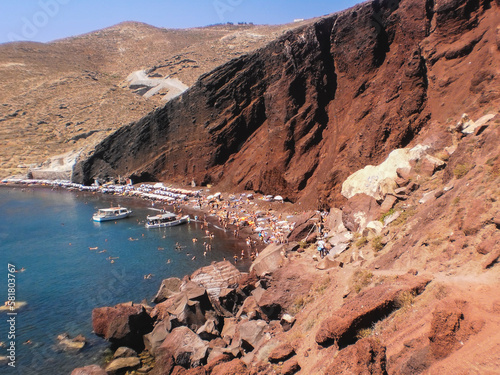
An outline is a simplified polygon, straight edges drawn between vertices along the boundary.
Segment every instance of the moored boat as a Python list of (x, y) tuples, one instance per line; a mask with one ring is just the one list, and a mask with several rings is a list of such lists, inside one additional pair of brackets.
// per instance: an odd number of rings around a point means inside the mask
[(97, 222), (116, 220), (125, 218), (131, 215), (132, 211), (126, 208), (122, 207), (112, 207), (110, 208), (99, 209), (93, 216), (93, 220)]
[(175, 226), (189, 222), (190, 218), (189, 215), (182, 216), (172, 213), (168, 212), (163, 214), (152, 216), (147, 216), (147, 221), (145, 225), (146, 228), (159, 228)]

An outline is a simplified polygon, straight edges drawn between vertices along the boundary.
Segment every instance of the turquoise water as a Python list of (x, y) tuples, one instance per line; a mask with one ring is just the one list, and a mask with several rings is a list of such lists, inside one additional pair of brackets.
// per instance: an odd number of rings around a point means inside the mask
[[(25, 268), (25, 272), (16, 273), (16, 300), (29, 303), (16, 316), (16, 368), (0, 365), (0, 374), (69, 374), (73, 368), (102, 361), (103, 351), (107, 346), (106, 342), (92, 334), (91, 315), (92, 308), (130, 301), (139, 302), (146, 298), (151, 302), (163, 278), (174, 276), (181, 277), (201, 267), (239, 253), (241, 249), (232, 235), (216, 230), (212, 251), (204, 255), (203, 242), (209, 241), (204, 230), (196, 223), (161, 229), (144, 229), (144, 221), (147, 215), (155, 214), (148, 202), (110, 196), (85, 194), (61, 190), (0, 188), (0, 301), (6, 301), (8, 292), (7, 287), (8, 263), (14, 264), (17, 269)], [(120, 204), (133, 210), (133, 217), (113, 222), (95, 223), (90, 218), (97, 209)], [(79, 353), (64, 352), (57, 344), (57, 335), (66, 332), (72, 337), (82, 333), (88, 340), (87, 346)], [(0, 341), (7, 343), (9, 326), (5, 312), (0, 312)], [(0, 348), (0, 356), (7, 356), (7, 348)], [(174, 250), (177, 241), (184, 247), (180, 251)], [(153, 274), (152, 279), (143, 279), (146, 274)], [(116, 258), (112, 264), (108, 257)], [(239, 263), (240, 268), (249, 264)], [(199, 242), (193, 243), (195, 236)], [(31, 344), (23, 344), (30, 339)]]

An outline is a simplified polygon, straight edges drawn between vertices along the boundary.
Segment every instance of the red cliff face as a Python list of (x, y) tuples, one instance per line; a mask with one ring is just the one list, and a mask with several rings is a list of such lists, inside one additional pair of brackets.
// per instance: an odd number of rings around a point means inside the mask
[(499, 2), (484, 0), (447, 0), (441, 1), (390, 0), (365, 3), (289, 33), (254, 53), (234, 60), (201, 77), (195, 85), (182, 96), (138, 121), (122, 128), (99, 144), (92, 155), (78, 163), (74, 173), (74, 181), (89, 183), (96, 177), (132, 176), (134, 181), (152, 180), (217, 184), (224, 188), (248, 189), (271, 194), (278, 194), (309, 207), (326, 207), (341, 203), (340, 186), (348, 175), (366, 165), (381, 162), (394, 148), (404, 147), (425, 131), (441, 131), (464, 112), (480, 114), (499, 101), (498, 82), (500, 37), (496, 27), (500, 25)]

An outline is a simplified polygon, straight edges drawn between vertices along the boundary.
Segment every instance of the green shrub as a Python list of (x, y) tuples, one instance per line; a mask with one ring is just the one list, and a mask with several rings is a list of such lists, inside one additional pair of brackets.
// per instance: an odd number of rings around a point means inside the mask
[(373, 329), (369, 328), (364, 328), (357, 331), (356, 337), (359, 341), (360, 340), (367, 337), (371, 336), (373, 332)]
[(367, 244), (368, 243), (368, 239), (367, 238), (363, 236), (364, 237), (359, 238), (355, 243), (355, 244), (357, 247), (361, 247)]
[(469, 164), (459, 164), (454, 168), (453, 172), (454, 176), (458, 179), (460, 179), (464, 177), (473, 167), (473, 165)]
[(384, 221), (386, 217), (390, 216), (395, 213), (395, 209), (393, 208), (391, 208), (388, 212), (384, 213), (379, 220), (380, 222), (384, 223)]
[(382, 236), (377, 236), (373, 238), (371, 244), (374, 251), (377, 252), (381, 250), (384, 246), (382, 243)]
[(351, 279), (352, 284), (355, 292), (358, 293), (365, 287), (371, 284), (373, 276), (373, 273), (368, 270), (357, 270), (353, 275)]

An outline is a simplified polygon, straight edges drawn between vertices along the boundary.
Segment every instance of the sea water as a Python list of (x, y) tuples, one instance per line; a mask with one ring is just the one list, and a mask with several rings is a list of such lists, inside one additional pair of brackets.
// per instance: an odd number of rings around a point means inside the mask
[[(39, 188), (18, 189), (1, 187), (0, 195), (0, 302), (8, 300), (8, 264), (25, 271), (15, 273), (15, 301), (24, 301), (28, 304), (16, 312), (14, 328), (15, 339), (10, 341), (8, 336), (12, 331), (7, 312), (0, 312), (0, 342), (5, 343), (0, 349), (0, 357), (7, 356), (11, 341), (15, 344), (15, 368), (3, 362), (0, 366), (0, 374), (69, 374), (74, 368), (92, 364), (102, 364), (104, 351), (108, 346), (107, 342), (92, 333), (91, 314), (93, 308), (131, 301), (138, 303), (145, 299), (151, 301), (165, 277), (182, 277), (214, 261), (229, 259), (242, 251), (231, 234), (215, 230), (215, 239), (208, 238), (200, 223), (192, 223), (169, 228), (147, 229), (143, 225), (147, 215), (154, 215), (161, 206), (152, 207), (151, 203), (127, 198)], [(96, 209), (119, 205), (134, 210), (131, 217), (121, 220), (97, 223), (90, 220)], [(71, 338), (81, 333), (88, 340), (83, 350), (77, 352), (64, 350), (58, 343), (57, 336), (67, 332)], [(212, 244), (212, 250), (204, 254), (204, 242)], [(239, 267), (246, 268), (249, 264), (240, 262)], [(176, 249), (176, 243), (181, 244), (181, 249)], [(151, 273), (151, 278), (144, 278)]]

